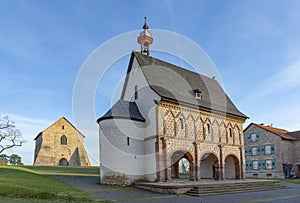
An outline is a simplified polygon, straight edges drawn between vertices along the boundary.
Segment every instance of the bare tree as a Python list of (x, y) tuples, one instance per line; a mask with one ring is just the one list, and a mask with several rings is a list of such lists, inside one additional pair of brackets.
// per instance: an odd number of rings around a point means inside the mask
[(14, 122), (10, 120), (8, 116), (1, 117), (1, 114), (0, 117), (0, 154), (2, 154), (2, 152), (8, 149), (18, 146), (22, 146), (22, 145), (25, 141), (22, 136), (21, 132), (15, 127)]

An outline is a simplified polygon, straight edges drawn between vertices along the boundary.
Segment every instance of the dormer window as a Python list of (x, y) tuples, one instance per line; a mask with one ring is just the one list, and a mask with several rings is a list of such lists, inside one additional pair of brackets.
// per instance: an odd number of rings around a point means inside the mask
[(195, 98), (200, 99), (202, 99), (202, 94), (200, 90), (198, 89), (194, 89), (196, 90), (193, 90)]

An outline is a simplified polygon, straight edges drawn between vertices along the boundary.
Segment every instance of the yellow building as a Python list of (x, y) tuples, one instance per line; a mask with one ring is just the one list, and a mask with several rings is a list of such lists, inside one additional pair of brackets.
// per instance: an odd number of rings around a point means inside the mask
[(35, 139), (35, 145), (34, 164), (32, 164), (36, 166), (41, 165), (64, 166), (90, 166), (90, 164), (83, 142), (84, 135), (79, 132), (66, 118), (62, 117), (57, 121), (43, 131), (39, 133)]

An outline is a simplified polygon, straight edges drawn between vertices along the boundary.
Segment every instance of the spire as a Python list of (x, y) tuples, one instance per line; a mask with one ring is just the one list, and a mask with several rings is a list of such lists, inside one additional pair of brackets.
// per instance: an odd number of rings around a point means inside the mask
[(148, 30), (149, 28), (149, 26), (147, 24), (147, 17), (144, 17), (145, 21), (143, 27), (144, 30)]
[(138, 38), (137, 39), (138, 42), (141, 46), (141, 53), (147, 53), (147, 55), (150, 55), (150, 45), (152, 44), (153, 40), (151, 33), (148, 31), (149, 27), (147, 24), (147, 19), (145, 16), (145, 21), (143, 27), (144, 30), (140, 32), (140, 34)]

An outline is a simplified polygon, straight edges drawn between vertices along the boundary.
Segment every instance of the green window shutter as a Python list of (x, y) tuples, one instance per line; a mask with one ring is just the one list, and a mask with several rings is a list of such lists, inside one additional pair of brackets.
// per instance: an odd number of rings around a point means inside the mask
[(259, 133), (256, 133), (256, 141), (258, 141), (260, 136)]
[(250, 159), (249, 164), (249, 170), (253, 169), (252, 168), (252, 161)]
[(263, 170), (264, 169), (266, 168), (265, 161), (266, 160), (261, 160), (261, 164)]
[(246, 167), (246, 170), (249, 170), (248, 165), (248, 160), (246, 160), (246, 165), (245, 163)]
[(247, 148), (243, 149), (245, 150), (245, 156), (248, 156), (248, 149)]
[(275, 147), (273, 143), (271, 146), (271, 153), (274, 154), (275, 152)]
[(264, 148), (266, 147), (262, 146), (261, 147), (261, 154), (264, 154)]
[(275, 159), (273, 159), (272, 162), (272, 169), (275, 169), (276, 167)]
[(251, 136), (252, 135), (248, 134), (247, 135), (248, 142), (252, 141), (251, 140)]
[(248, 148), (248, 156), (252, 156), (252, 148)]
[(262, 168), (261, 167), (261, 162), (262, 161), (258, 160), (258, 169)]
[(260, 146), (257, 146), (257, 155), (260, 155)]

